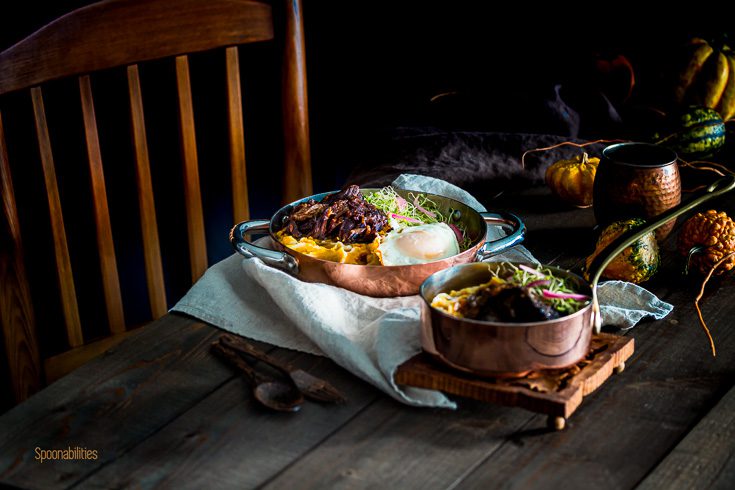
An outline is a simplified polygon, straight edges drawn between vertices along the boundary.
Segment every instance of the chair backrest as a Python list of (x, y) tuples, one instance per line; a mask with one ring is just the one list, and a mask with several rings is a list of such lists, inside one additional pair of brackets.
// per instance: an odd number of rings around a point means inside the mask
[[(174, 57), (186, 222), (186, 233), (192, 282), (202, 275), (208, 266), (189, 60), (189, 54), (221, 48), (225, 50), (226, 101), (234, 220), (248, 219), (248, 207), (243, 120), (238, 44), (275, 40), (271, 5), (253, 0), (107, 0), (74, 11), (51, 23), (0, 54), (0, 96), (29, 90), (50, 222), (59, 293), (69, 351), (45, 360), (42, 370), (28, 274), (15, 189), (11, 173), (20, 162), (11, 161), (7, 139), (12, 121), (4, 120), (0, 110), (0, 180), (3, 209), (0, 224), (0, 314), (13, 392), (18, 402), (41, 387), (44, 370), (47, 380), (52, 380), (103, 351), (124, 337), (129, 327), (126, 323), (109, 209), (105, 175), (90, 74), (116, 67), (126, 67), (128, 98), (135, 172), (137, 201), (140, 215), (145, 275), (152, 318), (158, 318), (168, 312), (143, 102), (139, 62)], [(42, 85), (51, 81), (76, 77), (87, 157), (102, 289), (110, 336), (92, 343), (85, 342), (67, 237), (72, 232), (68, 217), (63, 214)], [(282, 98), (284, 141), (283, 193), (284, 201), (311, 194), (311, 181), (303, 27), (300, 0), (288, 0), (283, 11), (283, 31)], [(41, 335), (46, 326), (38, 325)]]

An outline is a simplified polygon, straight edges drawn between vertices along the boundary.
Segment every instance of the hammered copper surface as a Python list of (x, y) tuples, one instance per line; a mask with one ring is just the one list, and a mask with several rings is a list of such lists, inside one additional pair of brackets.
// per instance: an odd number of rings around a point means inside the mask
[[(681, 185), (679, 171), (675, 153), (670, 152), (673, 159), (660, 166), (639, 166), (618, 162), (606, 156), (606, 152), (614, 147), (639, 145), (644, 146), (650, 145), (634, 143), (627, 143), (606, 148), (596, 173), (593, 199), (595, 216), (598, 224), (605, 225), (617, 220), (634, 217), (653, 218), (681, 203)], [(656, 238), (660, 241), (665, 238), (672, 230), (677, 220), (673, 219), (655, 231)]]
[[(502, 267), (501, 263), (476, 263), (454, 267), (431, 276), (422, 286), (420, 293), (423, 299), (421, 318), (422, 328), (422, 344), (424, 351), (450, 366), (463, 371), (483, 376), (515, 376), (531, 370), (566, 367), (575, 364), (587, 354), (592, 334), (592, 308), (590, 304), (572, 315), (549, 321), (522, 323), (488, 322), (455, 317), (430, 306), (431, 301), (437, 294), (486, 282), (491, 277), (490, 268)], [(557, 277), (567, 277), (576, 284), (576, 289), (583, 294), (590, 294), (590, 288), (580, 277), (568, 271), (553, 267), (549, 267)]]

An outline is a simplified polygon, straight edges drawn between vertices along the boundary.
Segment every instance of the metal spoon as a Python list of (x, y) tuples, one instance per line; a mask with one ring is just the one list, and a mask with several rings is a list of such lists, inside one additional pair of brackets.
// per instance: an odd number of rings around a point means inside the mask
[(302, 394), (294, 385), (283, 381), (272, 379), (262, 375), (256, 371), (234, 351), (219, 343), (215, 343), (211, 346), (213, 352), (237, 369), (244, 375), (250, 384), (254, 398), (264, 406), (277, 411), (288, 412), (295, 412), (299, 410), (304, 401)]

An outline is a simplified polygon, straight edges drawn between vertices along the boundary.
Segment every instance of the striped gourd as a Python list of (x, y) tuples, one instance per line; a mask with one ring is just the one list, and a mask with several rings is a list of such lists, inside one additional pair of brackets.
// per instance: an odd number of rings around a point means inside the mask
[(721, 117), (715, 110), (704, 107), (693, 106), (676, 116), (673, 121), (673, 132), (657, 142), (662, 145), (673, 149), (681, 157), (685, 159), (696, 159), (711, 156), (723, 147), (725, 143), (725, 125)]
[[(607, 266), (602, 275), (606, 278), (632, 282), (637, 284), (648, 280), (657, 272), (660, 262), (659, 248), (653, 232), (649, 232), (615, 257), (611, 263)], [(632, 218), (613, 222), (605, 228), (598, 239), (595, 250), (586, 260), (586, 276), (588, 276), (593, 261), (610, 243), (627, 231), (645, 226), (646, 222), (641, 218)]]

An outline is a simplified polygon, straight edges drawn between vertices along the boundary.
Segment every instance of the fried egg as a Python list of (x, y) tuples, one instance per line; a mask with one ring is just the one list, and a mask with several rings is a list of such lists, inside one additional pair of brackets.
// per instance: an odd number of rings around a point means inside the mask
[(389, 232), (382, 240), (378, 248), (381, 254), (383, 265), (405, 265), (425, 263), (450, 257), (459, 253), (459, 245), (454, 231), (445, 223), (434, 223), (408, 227)]

